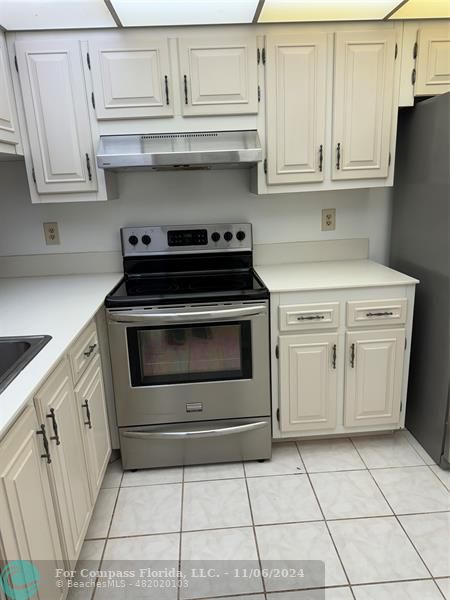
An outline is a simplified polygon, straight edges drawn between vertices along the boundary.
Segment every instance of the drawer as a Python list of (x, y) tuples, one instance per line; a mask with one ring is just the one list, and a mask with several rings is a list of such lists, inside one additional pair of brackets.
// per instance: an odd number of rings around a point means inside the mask
[(336, 329), (339, 325), (339, 302), (334, 303), (323, 303), (279, 306), (279, 327), (280, 331), (295, 331), (325, 329)]
[(88, 366), (98, 354), (99, 350), (97, 332), (95, 323), (93, 320), (76, 340), (69, 350), (68, 354), (75, 385)]
[(347, 327), (353, 327), (382, 326), (398, 325), (406, 323), (407, 309), (407, 298), (401, 298), (399, 299), (365, 300), (366, 301), (351, 301), (347, 302)]

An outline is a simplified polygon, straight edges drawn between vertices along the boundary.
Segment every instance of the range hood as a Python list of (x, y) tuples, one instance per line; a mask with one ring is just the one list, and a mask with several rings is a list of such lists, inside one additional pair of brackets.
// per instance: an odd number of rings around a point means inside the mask
[(262, 160), (262, 150), (257, 130), (236, 131), (169, 133), (137, 135), (111, 135), (101, 136), (97, 153), (97, 163), (99, 168), (110, 170), (138, 170), (145, 169), (162, 170), (203, 169), (237, 167), (249, 167)]

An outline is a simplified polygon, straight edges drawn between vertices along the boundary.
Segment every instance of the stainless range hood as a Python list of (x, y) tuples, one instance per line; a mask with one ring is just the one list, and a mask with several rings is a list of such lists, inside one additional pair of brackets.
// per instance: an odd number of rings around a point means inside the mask
[(257, 130), (246, 130), (244, 131), (232, 131), (131, 135), (113, 135), (101, 136), (97, 153), (97, 163), (100, 168), (112, 170), (138, 170), (145, 169), (162, 170), (203, 169), (237, 167), (249, 167), (262, 160), (262, 150)]

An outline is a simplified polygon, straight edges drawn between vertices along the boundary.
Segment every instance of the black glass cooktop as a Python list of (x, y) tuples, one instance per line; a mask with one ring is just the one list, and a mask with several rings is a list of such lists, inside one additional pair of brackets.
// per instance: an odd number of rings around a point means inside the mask
[(106, 306), (129, 306), (170, 303), (179, 301), (188, 302), (196, 302), (204, 299), (209, 301), (214, 298), (232, 300), (247, 298), (264, 298), (268, 296), (267, 290), (251, 269), (240, 272), (209, 272), (182, 274), (175, 273), (136, 277), (125, 277), (106, 299)]

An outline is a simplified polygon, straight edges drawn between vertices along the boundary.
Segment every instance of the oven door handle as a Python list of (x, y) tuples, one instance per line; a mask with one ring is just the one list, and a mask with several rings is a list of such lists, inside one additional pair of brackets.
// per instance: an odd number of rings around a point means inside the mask
[(137, 439), (198, 439), (203, 438), (218, 437), (226, 435), (230, 435), (247, 432), (263, 428), (267, 426), (267, 421), (251, 423), (236, 426), (202, 430), (171, 431), (149, 432), (145, 432), (125, 431), (121, 433), (122, 437)]
[(255, 316), (266, 313), (266, 305), (255, 305), (246, 307), (209, 311), (182, 312), (166, 313), (161, 313), (148, 311), (144, 312), (109, 312), (109, 319), (116, 323), (178, 323), (182, 324), (191, 322), (225, 320), (240, 317)]

